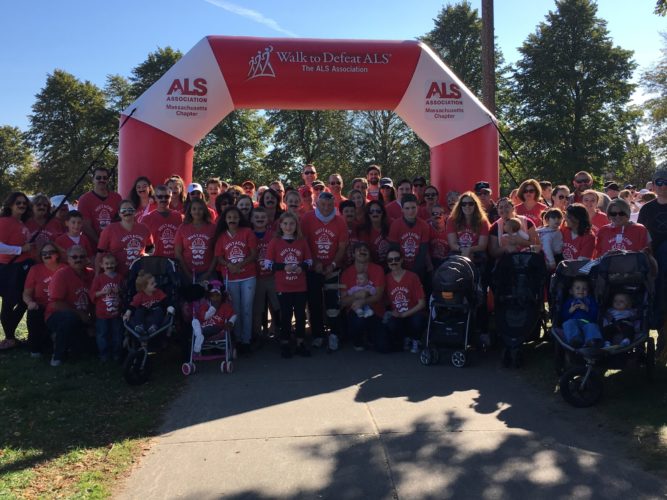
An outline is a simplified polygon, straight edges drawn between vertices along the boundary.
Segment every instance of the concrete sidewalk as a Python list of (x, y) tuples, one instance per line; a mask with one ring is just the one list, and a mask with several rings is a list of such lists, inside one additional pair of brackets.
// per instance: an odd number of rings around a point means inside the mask
[(160, 436), (118, 494), (120, 499), (315, 498), (343, 499), (542, 498), (666, 498), (667, 488), (662, 480), (639, 469), (622, 456), (623, 443), (591, 421), (593, 412), (573, 409), (558, 398), (534, 392), (515, 372), (501, 368), (495, 353), (479, 358), (473, 366), (458, 370), (447, 364), (423, 368), (415, 355), (401, 353), (389, 355), (346, 350), (330, 355), (317, 350), (312, 358), (281, 359), (276, 350), (268, 348), (248, 359), (239, 359), (234, 375), (222, 375), (215, 363), (200, 363), (186, 390), (169, 411)]

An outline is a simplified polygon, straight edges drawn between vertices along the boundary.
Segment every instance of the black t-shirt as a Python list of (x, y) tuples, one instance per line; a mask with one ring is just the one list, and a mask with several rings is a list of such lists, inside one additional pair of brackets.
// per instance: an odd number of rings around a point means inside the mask
[(652, 247), (655, 252), (663, 242), (667, 242), (667, 204), (660, 204), (657, 199), (649, 202), (642, 206), (638, 216), (638, 223), (643, 224), (648, 230), (652, 240)]

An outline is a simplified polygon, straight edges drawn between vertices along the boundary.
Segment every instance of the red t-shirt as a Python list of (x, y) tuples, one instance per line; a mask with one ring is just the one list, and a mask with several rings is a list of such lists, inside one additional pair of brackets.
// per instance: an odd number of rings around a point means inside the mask
[(223, 302), (216, 311), (212, 317), (207, 320), (204, 320), (201, 324), (202, 327), (217, 326), (221, 327), (235, 315), (231, 302)]
[(139, 222), (145, 223), (145, 218), (147, 217), (157, 209), (157, 205), (156, 200), (150, 199), (148, 205), (143, 208), (138, 208), (135, 217), (136, 221)]
[(167, 297), (165, 293), (161, 289), (156, 289), (153, 294), (149, 295), (142, 291), (136, 293), (133, 298), (130, 304), (131, 306), (136, 308), (140, 307), (147, 308), (151, 308), (159, 303)]
[[(30, 233), (28, 228), (24, 223), (12, 216), (0, 217), (0, 242), (7, 245), (22, 246), (30, 241)], [(0, 264), (8, 263), (12, 261), (16, 263), (24, 261), (32, 257), (30, 251), (17, 256), (6, 254), (0, 254)]]
[(114, 192), (110, 192), (106, 198), (102, 198), (92, 191), (90, 191), (81, 196), (78, 203), (77, 210), (82, 213), (84, 219), (91, 221), (92, 227), (99, 236), (103, 229), (111, 224), (119, 209), (122, 199), (119, 193)]
[(166, 213), (158, 212), (157, 210), (152, 212), (143, 218), (143, 222), (150, 230), (155, 246), (154, 256), (159, 256), (173, 258), (175, 257), (175, 239), (176, 233), (183, 221), (183, 215), (179, 212), (175, 210), (170, 210)]
[[(372, 263), (368, 263), (367, 269), (368, 281), (370, 285), (376, 288), (385, 287), (385, 277), (383, 268), (380, 265)], [(342, 294), (356, 285), (357, 270), (355, 266), (351, 265), (342, 273), (340, 282), (345, 287), (341, 292)], [(376, 315), (381, 317), (384, 313), (384, 304), (383, 299), (370, 305)]]
[(145, 254), (146, 247), (153, 244), (152, 236), (148, 227), (141, 223), (134, 223), (133, 228), (129, 231), (124, 228), (120, 222), (109, 224), (102, 232), (98, 244), (98, 250), (109, 252), (115, 256), (118, 264), (117, 271), (122, 274), (126, 274), (131, 264)]
[(257, 268), (257, 276), (262, 277), (272, 276), (273, 272), (269, 269), (265, 269), (262, 265), (262, 263), (267, 257), (267, 253), (268, 247), (274, 236), (274, 232), (267, 229), (261, 237), (259, 237), (257, 232), (254, 233), (257, 239), (257, 247), (258, 251), (256, 264)]
[[(270, 242), (267, 252), (267, 260), (273, 263), (286, 264), (300, 264), (311, 260), (311, 254), (309, 245), (305, 239), (287, 240), (280, 238), (275, 238)], [(275, 281), (276, 291), (284, 293), (295, 292), (303, 292), (307, 291), (305, 270), (299, 273), (280, 270), (275, 272)]]
[(402, 208), (398, 201), (399, 200), (395, 200), (390, 202), (385, 206), (385, 210), (388, 218), (390, 222), (394, 220), (399, 219), (403, 217)]
[(24, 287), (26, 289), (32, 290), (32, 296), (34, 301), (41, 307), (46, 307), (48, 300), (48, 288), (51, 281), (56, 272), (65, 266), (64, 264), (60, 264), (56, 270), (52, 271), (44, 264), (40, 263), (31, 267), (27, 275)]
[(403, 255), (403, 264), (406, 269), (411, 269), (414, 264), (422, 244), (428, 244), (430, 240), (430, 226), (423, 219), (416, 219), (414, 224), (410, 227), (402, 216), (400, 218), (392, 221), (388, 237), (389, 241), (400, 245)]
[(598, 258), (611, 250), (630, 251), (640, 251), (649, 246), (650, 242), (648, 232), (643, 225), (635, 223), (630, 223), (624, 226), (617, 227), (611, 224), (603, 226), (598, 232), (595, 249), (595, 254)]
[(388, 273), (385, 278), (386, 284), (385, 294), (392, 310), (399, 312), (404, 312), (416, 306), (419, 300), (424, 298), (424, 292), (418, 276), (414, 273), (406, 270), (400, 281), (396, 281), (392, 274)]
[[(221, 256), (226, 260), (234, 264), (239, 263), (248, 257), (253, 249), (257, 248), (257, 239), (251, 229), (247, 228), (239, 228), (236, 234), (232, 236), (228, 231), (220, 234), (216, 242), (214, 253), (216, 257)], [(227, 275), (230, 281), (238, 281), (256, 276), (256, 262), (249, 262), (237, 273)]]
[(596, 243), (595, 236), (589, 232), (582, 236), (578, 236), (575, 240), (569, 227), (562, 227), (561, 232), (563, 236), (563, 248), (562, 252), (564, 260), (576, 260), (581, 257), (590, 259), (592, 258)]
[(316, 217), (316, 212), (315, 211), (304, 214), (301, 224), (302, 230), (309, 244), (312, 256), (314, 261), (319, 261), (325, 267), (332, 263), (340, 245), (347, 244), (349, 239), (347, 227), (344, 219), (340, 215), (335, 215), (333, 219), (325, 224)]
[(190, 271), (201, 272), (207, 271), (210, 267), (213, 260), (213, 240), (215, 233), (215, 225), (211, 223), (203, 224), (197, 228), (193, 224), (183, 223), (176, 232), (175, 241), (175, 248), (180, 248), (182, 251), (182, 257), (187, 266)]
[(88, 311), (90, 305), (89, 292), (94, 276), (94, 271), (89, 268), (85, 268), (82, 277), (77, 274), (71, 266), (65, 266), (54, 273), (48, 288), (48, 302), (45, 313), (45, 319), (48, 319), (54, 311), (54, 305), (56, 301), (64, 301), (71, 307), (79, 311)]
[(430, 226), (430, 254), (432, 259), (443, 260), (449, 255), (450, 250), (448, 242), (447, 231), (446, 225), (441, 231), (432, 226)]
[(60, 220), (53, 218), (44, 226), (39, 225), (34, 219), (29, 219), (25, 224), (30, 232), (30, 239), (32, 239), (35, 234), (38, 233), (33, 242), (35, 246), (35, 249), (39, 249), (45, 242), (55, 242), (58, 236), (65, 232), (63, 224)]
[(482, 221), (479, 230), (477, 233), (469, 226), (465, 226), (461, 228), (457, 228), (455, 221), (451, 217), (446, 221), (447, 234), (456, 234), (457, 240), (460, 247), (470, 247), (478, 245), (480, 236), (489, 236), (489, 225), (488, 221)]
[(386, 260), (386, 256), (388, 252), (390, 244), (388, 236), (383, 236), (380, 230), (371, 227), (370, 232), (368, 233), (364, 233), (365, 241), (369, 244), (371, 252), (372, 261), (376, 263), (384, 263)]
[(522, 215), (530, 219), (537, 227), (541, 227), (542, 225), (541, 213), (549, 208), (543, 203), (538, 202), (532, 209), (528, 210), (524, 203), (519, 204), (515, 207), (515, 211), (517, 215)]
[(364, 239), (361, 234), (360, 228), (356, 225), (352, 228), (348, 228), (348, 245), (346, 251), (346, 255), (343, 267), (349, 266), (354, 260), (354, 254), (353, 256), (355, 242), (364, 241)]
[(81, 246), (85, 251), (87, 256), (90, 258), (94, 257), (95, 253), (95, 250), (93, 246), (88, 237), (84, 234), (79, 235), (79, 239), (78, 243), (71, 238), (67, 232), (58, 236), (54, 243), (61, 251), (64, 258), (68, 250), (70, 247), (77, 245)]
[(595, 214), (590, 220), (592, 233), (597, 236), (600, 229), (604, 226), (610, 223), (610, 222), (607, 216), (604, 212), (598, 210)]
[[(95, 305), (95, 312), (96, 318), (103, 319), (108, 319), (115, 318), (120, 316), (121, 298), (121, 293), (125, 280), (121, 274), (117, 273), (113, 278), (108, 276), (104, 273), (99, 273), (94, 279), (90, 288), (90, 299)], [(95, 296), (98, 291), (103, 291), (107, 294), (97, 297)]]

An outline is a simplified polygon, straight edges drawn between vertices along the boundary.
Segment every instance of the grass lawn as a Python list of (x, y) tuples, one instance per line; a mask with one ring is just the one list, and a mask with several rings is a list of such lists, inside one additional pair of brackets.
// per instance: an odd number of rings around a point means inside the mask
[[(157, 355), (151, 380), (143, 386), (131, 387), (124, 382), (120, 365), (103, 364), (92, 358), (55, 368), (50, 367), (47, 359), (31, 359), (24, 348), (0, 353), (0, 484), (0, 498), (105, 498), (110, 496), (116, 480), (124, 476), (147, 447), (149, 439), (159, 426), (165, 407), (183, 387), (184, 379), (180, 373), (177, 352), (168, 351)], [(19, 338), (25, 338), (26, 332), (22, 323)]]
[(657, 362), (653, 382), (648, 382), (644, 367), (635, 367), (620, 371), (607, 371), (604, 382), (604, 390), (602, 400), (592, 409), (579, 409), (569, 406), (561, 397), (557, 387), (558, 379), (554, 371), (553, 354), (553, 345), (549, 342), (530, 343), (526, 349), (526, 368), (522, 370), (523, 376), (529, 381), (554, 397), (562, 400), (562, 404), (573, 412), (580, 412), (585, 419), (601, 419), (615, 432), (627, 437), (628, 454), (638, 461), (644, 468), (667, 478), (667, 369), (664, 359)]

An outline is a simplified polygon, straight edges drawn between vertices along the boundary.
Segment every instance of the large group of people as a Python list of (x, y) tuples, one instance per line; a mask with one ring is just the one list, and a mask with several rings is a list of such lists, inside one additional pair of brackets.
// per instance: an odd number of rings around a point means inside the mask
[[(486, 271), (505, 253), (526, 251), (543, 252), (550, 271), (563, 259), (591, 259), (616, 250), (650, 252), (659, 268), (667, 269), (667, 167), (658, 169), (645, 189), (608, 181), (601, 192), (593, 189), (593, 177), (586, 171), (577, 172), (570, 187), (527, 178), (507, 197), (494, 198), (497, 187), (482, 179), (465, 191), (441, 193), (422, 176), (397, 181), (383, 176), (379, 165), (369, 165), (365, 176), (353, 179), (347, 192), (340, 174), (332, 173), (323, 183), (314, 164), (303, 166), (301, 186), (285, 187), (279, 179), (259, 188), (251, 179), (235, 186), (218, 178), (187, 185), (175, 174), (156, 186), (147, 177), (139, 177), (125, 198), (110, 189), (110, 171), (100, 167), (93, 172), (93, 189), (81, 196), (76, 204), (52, 206), (63, 198), (13, 192), (4, 202), (0, 219), (0, 271), (2, 350), (17, 346), (16, 329), (27, 310), (28, 348), (32, 357), (50, 356), (52, 366), (59, 366), (70, 354), (95, 349), (102, 359), (120, 359), (122, 324), (127, 305), (125, 278), (132, 263), (144, 255), (167, 257), (176, 263), (183, 283), (224, 282), (235, 313), (234, 336), (241, 353), (251, 353), (253, 342), (270, 334), (279, 339), (282, 356), (311, 355), (311, 348), (338, 349), (340, 340), (349, 339), (356, 350), (371, 348), (384, 352), (407, 349), (417, 353), (425, 325), (431, 274), (453, 252), (467, 257)], [(662, 327), (662, 307), (656, 307), (655, 324)], [(270, 333), (266, 317), (272, 317)]]

